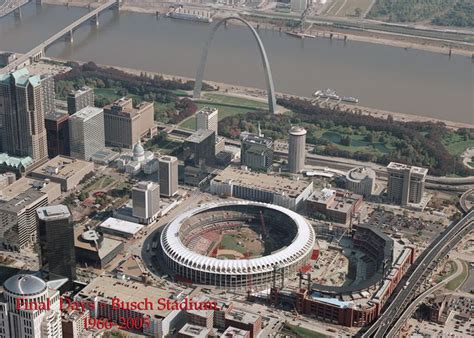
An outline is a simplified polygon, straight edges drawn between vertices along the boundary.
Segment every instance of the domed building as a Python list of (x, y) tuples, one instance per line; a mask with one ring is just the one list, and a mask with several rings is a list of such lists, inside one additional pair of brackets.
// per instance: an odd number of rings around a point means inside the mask
[(141, 142), (139, 142), (134, 146), (133, 151), (133, 160), (139, 162), (140, 162), (144, 161), (145, 157), (145, 151), (142, 145), (141, 146)]
[(0, 337), (45, 337), (58, 338), (62, 337), (62, 331), (60, 309), (60, 296), (59, 291), (49, 288), (47, 283), (34, 275), (20, 274), (11, 277), (4, 282), (3, 286), (4, 290), (0, 300), (0, 326), (4, 331), (0, 331)]
[(147, 174), (150, 174), (158, 170), (158, 161), (154, 156), (153, 152), (145, 150), (141, 142), (137, 142), (134, 146), (131, 152), (126, 153), (121, 155), (116, 161), (117, 167), (132, 175), (135, 175), (143, 171)]

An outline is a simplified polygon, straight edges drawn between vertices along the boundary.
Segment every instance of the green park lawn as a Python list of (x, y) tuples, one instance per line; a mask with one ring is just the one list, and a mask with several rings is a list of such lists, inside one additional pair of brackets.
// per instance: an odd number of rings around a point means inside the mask
[(389, 141), (385, 142), (376, 142), (378, 141), (370, 142), (364, 140), (366, 135), (362, 134), (358, 135), (355, 134), (349, 135), (351, 139), (351, 143), (349, 146), (341, 144), (341, 139), (347, 135), (332, 130), (322, 129), (316, 132), (316, 136), (319, 138), (328, 140), (332, 143), (337, 145), (338, 148), (351, 152), (362, 151), (372, 153), (378, 153), (387, 154), (394, 148)]
[(224, 95), (224, 94), (207, 93), (203, 95), (205, 99), (216, 103), (220, 103), (228, 105), (233, 105), (245, 107), (252, 107), (262, 109), (267, 109), (269, 105), (265, 102), (240, 97)]
[[(118, 90), (121, 88), (115, 87), (113, 88), (94, 88), (94, 92), (95, 96), (99, 98), (101, 97), (109, 99), (113, 101), (114, 101), (121, 98), (121, 95), (118, 94)], [(128, 93), (130, 94), (127, 94), (127, 97), (132, 97), (134, 104), (136, 104), (144, 100), (141, 96), (140, 96), (132, 94)]]
[[(197, 103), (198, 108), (199, 110), (207, 106), (212, 106), (213, 108), (217, 108), (219, 112), (219, 116), (217, 117), (221, 120), (228, 116), (234, 116), (247, 113), (249, 110), (248, 108), (244, 108), (230, 107), (225, 105), (219, 104), (213, 104)], [(181, 122), (180, 127), (188, 129), (195, 130), (196, 128), (196, 123), (194, 115)]]
[(474, 139), (468, 139), (466, 140), (464, 136), (456, 133), (452, 133), (447, 136), (443, 138), (442, 142), (450, 154), (454, 156), (458, 156), (462, 154), (466, 149), (470, 147), (474, 147)]
[[(246, 113), (253, 110), (267, 109), (267, 104), (263, 102), (258, 101), (245, 98), (236, 97), (223, 95), (223, 94), (206, 93), (203, 97), (211, 102), (197, 101), (198, 110), (208, 106), (210, 106), (218, 109), (219, 113), (219, 121), (229, 116), (234, 116)], [(196, 128), (196, 123), (193, 115), (180, 123), (180, 127), (193, 130)]]

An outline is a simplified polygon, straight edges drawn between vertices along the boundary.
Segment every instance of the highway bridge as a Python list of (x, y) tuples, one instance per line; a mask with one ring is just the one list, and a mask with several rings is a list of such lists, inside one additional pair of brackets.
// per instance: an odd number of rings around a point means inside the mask
[(404, 322), (398, 318), (406, 318), (406, 312), (410, 304), (419, 293), (418, 289), (430, 276), (432, 272), (439, 263), (460, 240), (467, 234), (474, 229), (474, 209), (466, 214), (460, 221), (454, 222), (441, 234), (437, 237), (423, 253), (419, 256), (405, 276), (398, 285), (383, 312), (376, 322), (371, 325), (366, 332), (361, 335), (363, 337), (396, 337)]
[[(21, 16), (21, 12), (20, 11), (21, 7), (27, 4), (33, 0), (0, 0), (0, 18), (1, 18), (13, 12), (14, 12), (16, 17), (20, 17)], [(37, 0), (38, 3), (41, 3), (41, 0)]]
[(469, 189), (462, 194), (460, 198), (460, 205), (462, 210), (466, 213), (473, 208), (474, 204), (474, 189)]
[(443, 280), (439, 283), (432, 287), (428, 289), (421, 294), (414, 300), (412, 301), (402, 315), (397, 319), (392, 328), (388, 333), (387, 331), (387, 337), (391, 337), (398, 336), (398, 334), (402, 329), (407, 321), (411, 317), (418, 307), (423, 300), (430, 295), (435, 291), (440, 289), (452, 280), (456, 278), (462, 271), (462, 266), (460, 262), (456, 262), (456, 264), (459, 264), (457, 272)]
[(100, 13), (111, 8), (118, 8), (121, 4), (121, 0), (108, 0), (107, 2), (92, 10), (74, 22), (29, 51), (21, 56), (4, 68), (0, 69), (0, 73), (8, 73), (18, 69), (38, 60), (45, 55), (45, 50), (55, 42), (66, 37), (71, 43), (73, 40), (73, 32), (85, 22), (92, 22), (97, 25), (99, 23), (98, 19)]

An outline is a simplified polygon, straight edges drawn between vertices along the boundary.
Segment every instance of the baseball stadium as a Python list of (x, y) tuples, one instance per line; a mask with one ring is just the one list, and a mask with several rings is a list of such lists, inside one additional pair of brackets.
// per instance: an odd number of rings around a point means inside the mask
[(166, 226), (162, 232), (160, 240), (164, 261), (176, 278), (189, 282), (236, 290), (259, 290), (270, 287), (277, 275), (279, 279), (294, 276), (310, 262), (315, 244), (315, 234), (313, 228), (304, 217), (285, 208), (271, 204), (246, 201), (232, 201), (204, 205), (181, 214)]

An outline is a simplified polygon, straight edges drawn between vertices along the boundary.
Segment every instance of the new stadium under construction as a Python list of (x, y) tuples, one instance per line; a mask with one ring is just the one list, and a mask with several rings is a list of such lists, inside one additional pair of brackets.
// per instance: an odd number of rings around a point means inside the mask
[(232, 201), (207, 204), (188, 211), (178, 216), (163, 229), (160, 240), (163, 260), (177, 279), (199, 284), (211, 285), (220, 288), (239, 290), (259, 290), (273, 286), (277, 278), (280, 282), (286, 278), (293, 277), (310, 261), (315, 243), (315, 233), (312, 227), (304, 217), (286, 208), (270, 204), (246, 201)]

